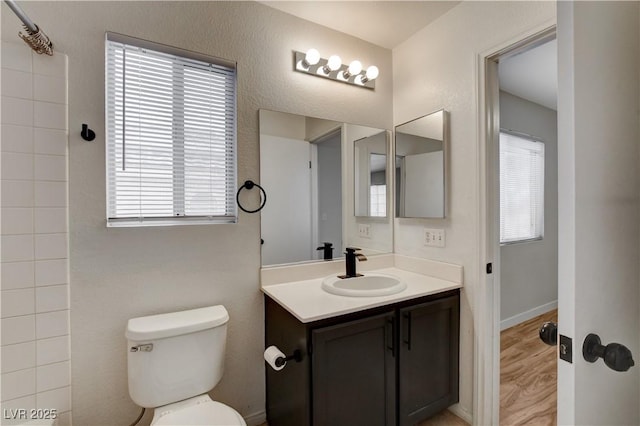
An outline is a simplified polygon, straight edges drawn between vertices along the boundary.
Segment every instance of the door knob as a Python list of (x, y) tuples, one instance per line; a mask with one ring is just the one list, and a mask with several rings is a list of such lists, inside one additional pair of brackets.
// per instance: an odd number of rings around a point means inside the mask
[(634, 363), (631, 352), (628, 348), (621, 344), (615, 343), (611, 343), (605, 346), (601, 344), (601, 341), (598, 335), (594, 334), (589, 334), (585, 339), (583, 346), (583, 355), (586, 361), (593, 363), (599, 358), (603, 358), (606, 365), (613, 370), (622, 372), (627, 371), (630, 367), (634, 366)]
[(557, 345), (557, 324), (553, 322), (549, 321), (543, 324), (539, 330), (539, 336), (542, 341), (548, 345), (553, 346)]

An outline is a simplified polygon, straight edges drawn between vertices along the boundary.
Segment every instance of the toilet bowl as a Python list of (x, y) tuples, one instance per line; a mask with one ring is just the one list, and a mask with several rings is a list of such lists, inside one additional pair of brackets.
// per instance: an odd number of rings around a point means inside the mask
[(212, 399), (206, 394), (217, 385), (223, 375), (228, 313), (222, 305), (130, 319), (127, 325), (126, 335), (128, 342), (128, 374), (129, 394), (134, 402), (145, 408), (155, 408), (151, 425), (177, 425), (246, 426), (244, 419), (233, 408)]

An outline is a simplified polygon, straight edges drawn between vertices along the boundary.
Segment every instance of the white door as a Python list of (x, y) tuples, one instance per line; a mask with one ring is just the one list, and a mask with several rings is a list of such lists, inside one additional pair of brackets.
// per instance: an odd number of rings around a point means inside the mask
[(262, 134), (260, 140), (260, 158), (262, 163), (260, 181), (268, 196), (267, 202), (261, 213), (261, 237), (264, 242), (262, 246), (262, 265), (269, 265), (295, 262), (313, 259), (311, 251), (311, 193), (310, 144), (305, 141)]
[[(558, 425), (640, 425), (640, 309), (639, 290), (640, 284), (639, 135), (639, 10), (637, 2), (558, 2), (559, 100), (558, 104), (559, 212), (559, 334), (572, 338), (572, 363), (558, 360)], [(637, 365), (624, 372), (613, 371), (600, 359), (593, 363), (587, 362), (582, 355), (583, 342), (589, 333), (598, 334), (604, 345), (615, 342), (630, 348)]]

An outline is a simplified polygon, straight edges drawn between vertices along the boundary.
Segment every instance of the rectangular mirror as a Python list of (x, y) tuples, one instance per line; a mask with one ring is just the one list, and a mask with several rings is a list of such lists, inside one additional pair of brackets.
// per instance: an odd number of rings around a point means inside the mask
[(355, 216), (362, 217), (387, 217), (387, 211), (387, 144), (387, 133), (383, 131), (354, 141), (354, 188)]
[[(344, 249), (349, 246), (358, 247), (366, 255), (392, 252), (392, 224), (389, 217), (364, 218), (356, 217), (354, 210), (355, 175), (354, 148), (356, 141), (377, 135), (382, 142), (382, 150), (377, 149), (371, 153), (388, 158), (388, 131), (324, 119), (261, 109), (259, 114), (260, 134), (260, 185), (266, 190), (267, 202), (261, 212), (262, 266), (324, 260), (325, 243), (331, 244), (331, 258), (343, 257)], [(374, 158), (375, 166), (368, 164), (369, 175), (375, 174), (380, 158)], [(387, 195), (384, 204), (385, 212), (391, 204)]]
[(446, 130), (447, 120), (446, 111), (440, 110), (395, 127), (396, 211), (396, 216), (404, 218), (445, 218), (445, 198), (446, 190), (445, 186)]

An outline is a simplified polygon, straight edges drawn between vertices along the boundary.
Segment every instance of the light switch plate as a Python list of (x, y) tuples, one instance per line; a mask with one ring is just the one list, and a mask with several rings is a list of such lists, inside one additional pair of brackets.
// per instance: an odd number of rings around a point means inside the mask
[(364, 238), (371, 238), (371, 225), (369, 224), (359, 224), (358, 227), (359, 237)]
[(438, 229), (424, 228), (424, 245), (426, 246), (441, 247), (445, 247), (445, 229)]

